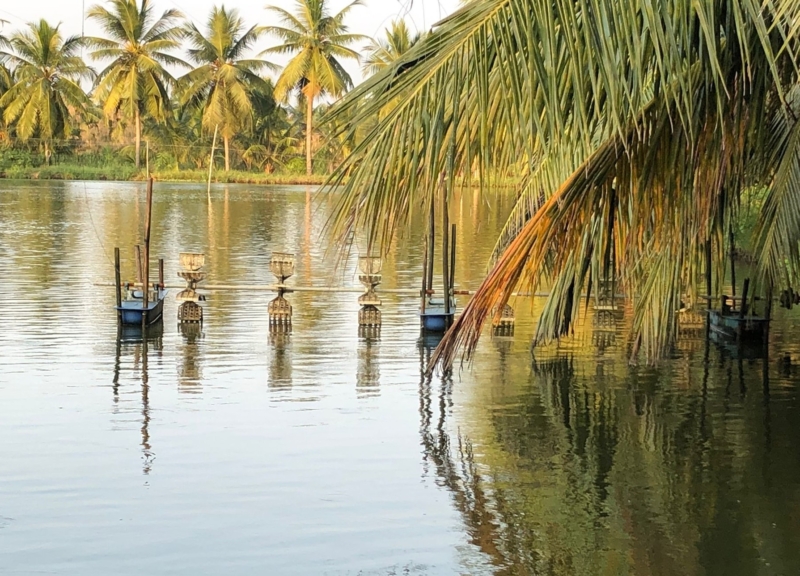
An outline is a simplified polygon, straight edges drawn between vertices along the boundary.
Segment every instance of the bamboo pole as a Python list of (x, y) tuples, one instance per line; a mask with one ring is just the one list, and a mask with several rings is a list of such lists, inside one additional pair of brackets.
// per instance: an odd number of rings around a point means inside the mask
[(427, 270), (426, 274), (427, 280), (426, 290), (430, 292), (433, 288), (434, 257), (435, 251), (435, 196), (431, 196), (431, 200), (429, 214), (427, 252)]
[(455, 282), (455, 274), (456, 252), (456, 234), (457, 228), (455, 224), (451, 225), (450, 260), (450, 276), (449, 285), (452, 292), (454, 290)]
[[(449, 244), (449, 214), (448, 209), (447, 194), (444, 186), (440, 186), (442, 213), (442, 259), (443, 267), (442, 271), (444, 304), (444, 311), (445, 315), (449, 315), (451, 311), (450, 294), (450, 265), (449, 261), (450, 257)], [(443, 181), (443, 176), (440, 181)]]
[(152, 207), (153, 179), (148, 179), (146, 204), (144, 240), (143, 277), (144, 281), (143, 294), (143, 302), (142, 325), (143, 331), (147, 327), (147, 312), (149, 305), (149, 271), (150, 249)]
[(422, 277), (422, 285), (420, 293), (420, 310), (423, 315), (426, 310), (426, 304), (428, 288), (428, 246), (431, 240), (426, 236), (423, 256)]
[(705, 255), (706, 263), (705, 268), (707, 295), (707, 303), (708, 309), (712, 309), (712, 264), (712, 240), (710, 236), (706, 244)]
[(735, 241), (733, 229), (732, 224), (729, 229), (730, 258), (731, 272), (732, 291), (732, 295), (735, 299), (736, 295), (736, 284), (735, 261)]
[(158, 263), (159, 267), (159, 280), (158, 285), (160, 290), (164, 290), (164, 261), (163, 259), (159, 259)]
[(211, 190), (211, 185), (212, 173), (214, 162), (214, 157), (217, 138), (218, 132), (218, 124), (215, 129), (213, 138), (209, 163), (209, 170), (207, 188), (207, 195), (208, 203), (211, 204), (211, 198), (210, 194)]
[(118, 320), (121, 319), (121, 310), (119, 309), (121, 306), (121, 281), (120, 258), (120, 249), (115, 246), (114, 253), (115, 279), (115, 290), (117, 313)]
[(136, 280), (137, 284), (141, 285), (143, 280), (142, 258), (141, 247), (140, 245), (134, 245), (134, 254), (135, 266)]

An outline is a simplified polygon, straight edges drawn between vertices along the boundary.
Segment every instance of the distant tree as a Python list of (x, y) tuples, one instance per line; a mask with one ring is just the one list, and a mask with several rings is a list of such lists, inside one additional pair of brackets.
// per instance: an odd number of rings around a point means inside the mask
[(191, 47), (188, 52), (190, 60), (199, 66), (181, 78), (181, 104), (197, 104), (203, 108), (203, 128), (212, 132), (218, 127), (224, 143), (225, 159), (225, 170), (230, 171), (230, 141), (244, 126), (252, 126), (253, 108), (252, 93), (255, 88), (268, 89), (264, 81), (258, 75), (259, 71), (271, 65), (260, 59), (242, 58), (264, 30), (255, 25), (246, 30), (237, 10), (226, 10), (224, 6), (214, 6), (207, 21), (205, 35), (193, 24), (187, 24), (184, 30)]
[(0, 48), (0, 57), (13, 67), (13, 74), (4, 66), (0, 72), (0, 91), (7, 87), (0, 100), (4, 121), (8, 124), (15, 123), (16, 136), (25, 141), (37, 134), (45, 146), (45, 155), (49, 160), (51, 140), (57, 135), (68, 136), (73, 128), (73, 117), (69, 111), (81, 113), (91, 111), (91, 101), (80, 85), (80, 80), (93, 79), (94, 73), (78, 54), (83, 40), (76, 36), (64, 38), (59, 31), (59, 26), (53, 26), (42, 19), (27, 25), (27, 29), (16, 33), (6, 40)]
[(312, 141), (313, 107), (315, 99), (325, 94), (338, 97), (353, 86), (352, 80), (339, 61), (345, 59), (359, 60), (359, 54), (348, 46), (367, 38), (361, 35), (348, 33), (344, 20), (352, 8), (362, 4), (361, 0), (350, 3), (334, 16), (330, 14), (327, 0), (295, 0), (295, 15), (282, 8), (271, 6), (267, 8), (280, 18), (282, 26), (267, 26), (265, 30), (281, 39), (284, 43), (269, 49), (264, 53), (293, 55), (276, 82), (275, 95), (278, 100), (286, 100), (291, 90), (299, 90), (305, 98), (306, 136), (306, 174), (312, 174)]
[(165, 120), (170, 103), (167, 87), (175, 81), (163, 66), (186, 66), (185, 62), (167, 52), (179, 48), (182, 32), (176, 21), (182, 16), (177, 10), (167, 10), (157, 19), (154, 13), (151, 0), (140, 0), (138, 5), (135, 0), (107, 0), (108, 8), (98, 4), (89, 9), (88, 17), (99, 24), (107, 37), (87, 37), (87, 44), (94, 49), (90, 56), (96, 60), (112, 60), (108, 66), (100, 72), (95, 89), (95, 96), (107, 117), (112, 118), (120, 111), (135, 122), (135, 164), (139, 169), (141, 156), (142, 115), (146, 114), (157, 120)]
[(368, 75), (374, 74), (388, 67), (397, 61), (415, 45), (419, 42), (421, 37), (419, 33), (412, 34), (404, 20), (393, 21), (385, 33), (385, 38), (374, 40), (364, 48), (367, 55), (362, 67), (363, 72)]

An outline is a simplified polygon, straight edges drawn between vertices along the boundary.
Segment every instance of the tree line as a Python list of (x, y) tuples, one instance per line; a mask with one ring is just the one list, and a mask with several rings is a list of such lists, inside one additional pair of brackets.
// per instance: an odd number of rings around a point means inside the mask
[[(336, 136), (343, 132), (334, 124), (315, 131), (315, 117), (326, 110), (325, 98), (336, 99), (352, 88), (353, 82), (342, 62), (362, 60), (355, 46), (366, 43), (362, 69), (369, 75), (391, 64), (417, 41), (402, 21), (393, 23), (384, 39), (375, 40), (350, 31), (345, 20), (362, 1), (356, 0), (337, 13), (330, 12), (328, 0), (296, 0), (293, 12), (274, 6), (266, 8), (274, 24), (246, 26), (237, 10), (215, 5), (200, 28), (175, 9), (157, 13), (152, 0), (107, 0), (90, 7), (85, 17), (99, 26), (99, 36), (65, 36), (59, 27), (42, 18), (8, 34), (0, 34), (0, 139), (6, 147), (36, 147), (49, 163), (56, 146), (68, 147), (92, 132), (106, 130), (110, 140), (133, 140), (133, 161), (138, 171), (143, 160), (142, 143), (144, 138), (162, 148), (175, 168), (195, 165), (199, 168), (206, 161), (207, 147), (197, 143), (220, 137), (226, 172), (236, 163), (270, 171), (304, 151), (306, 174), (312, 174), (314, 148), (323, 148), (331, 166), (348, 152), (349, 142)], [(257, 41), (268, 34), (280, 42), (255, 56), (251, 54)], [(282, 70), (267, 59), (273, 55), (287, 55), (291, 58)], [(231, 152), (235, 142), (240, 153)]]

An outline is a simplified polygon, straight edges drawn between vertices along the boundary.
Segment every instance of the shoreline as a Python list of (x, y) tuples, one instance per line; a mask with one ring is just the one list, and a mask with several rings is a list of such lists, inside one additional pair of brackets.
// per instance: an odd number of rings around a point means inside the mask
[[(146, 173), (117, 168), (99, 168), (70, 165), (29, 168), (16, 168), (0, 172), (0, 180), (34, 180), (57, 181), (119, 181), (140, 182), (146, 180)], [(224, 184), (301, 185), (322, 185), (328, 177), (327, 175), (311, 175), (265, 174), (241, 171), (226, 172), (220, 171), (213, 174), (211, 183)], [(207, 171), (189, 170), (175, 170), (173, 171), (155, 171), (150, 174), (156, 181), (165, 182), (205, 183), (209, 180)]]

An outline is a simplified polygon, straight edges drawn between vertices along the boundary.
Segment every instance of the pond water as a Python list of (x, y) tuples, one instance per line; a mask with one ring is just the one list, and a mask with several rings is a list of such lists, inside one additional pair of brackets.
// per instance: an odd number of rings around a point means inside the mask
[[(587, 316), (573, 338), (530, 355), (528, 345), (539, 302), (516, 301), (518, 324), (514, 338), (485, 338), (473, 362), (449, 378), (423, 377), (431, 342), (420, 342), (415, 297), (383, 294), (383, 326), (379, 334), (359, 335), (357, 293), (290, 294), (295, 313), (292, 334), (270, 334), (266, 292), (211, 292), (202, 329), (179, 329), (173, 292), (165, 307), (165, 322), (146, 340), (117, 333), (113, 289), (93, 286), (113, 279), (113, 247), (122, 247), (124, 277), (132, 278), (132, 246), (142, 238), (144, 186), (125, 183), (0, 183), (0, 574), (322, 574), (787, 575), (800, 572), (800, 312), (778, 311), (767, 358), (738, 359), (697, 335), (682, 338), (670, 359), (657, 368), (631, 367), (626, 360), (625, 315), (605, 323)], [(270, 284), (269, 257), (274, 250), (296, 253), (296, 285), (357, 287), (353, 262), (336, 268), (325, 230), (329, 199), (303, 187), (216, 186), (209, 209), (203, 185), (156, 185), (152, 253), (165, 258), (168, 281), (175, 282), (180, 251), (204, 251), (211, 283)], [(508, 204), (468, 193), (454, 204), (452, 219), (458, 226), (457, 285), (476, 288)], [(417, 288), (421, 271), (420, 227), (398, 242), (383, 268), (384, 288)]]

